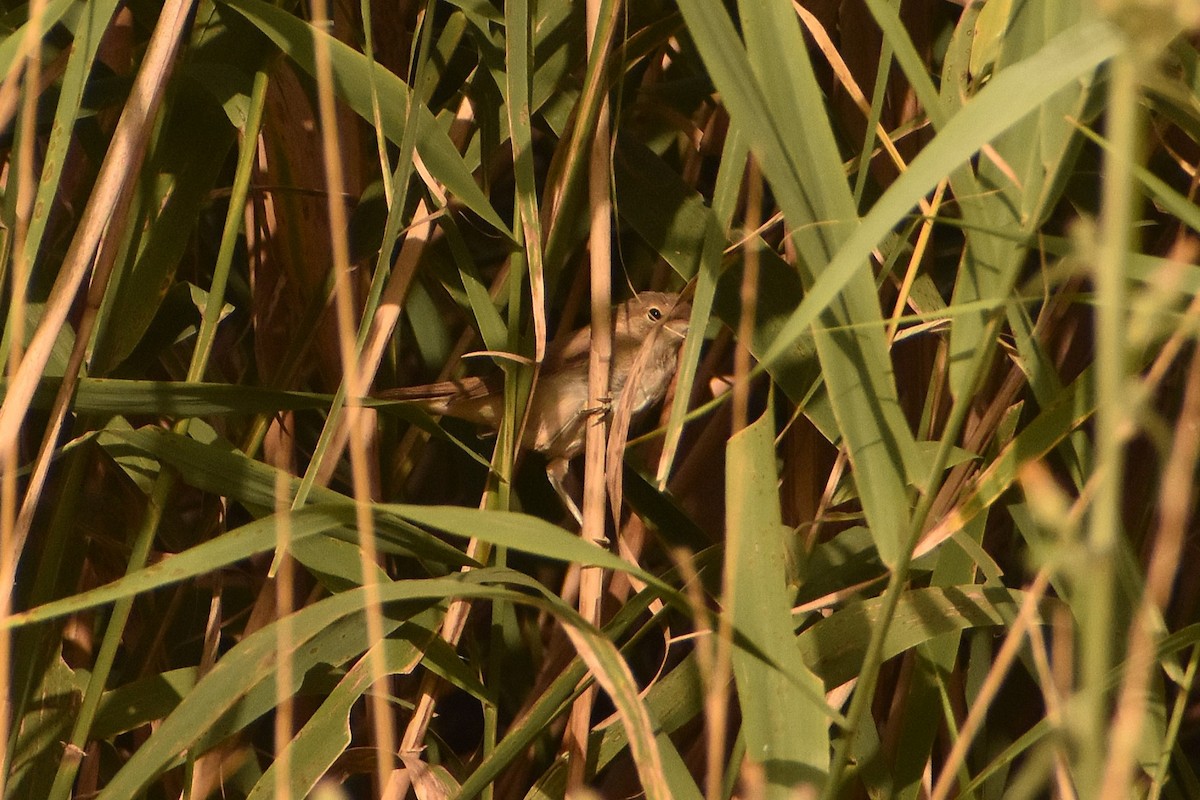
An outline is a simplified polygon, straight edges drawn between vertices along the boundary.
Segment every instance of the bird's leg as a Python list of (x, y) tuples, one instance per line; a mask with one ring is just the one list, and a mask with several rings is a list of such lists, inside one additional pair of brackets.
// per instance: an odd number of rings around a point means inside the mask
[(581, 414), (585, 416), (606, 416), (611, 413), (613, 404), (613, 397), (603, 397), (598, 399), (598, 405), (593, 407), (582, 409)]
[[(612, 411), (612, 398), (601, 398), (599, 406), (592, 408), (584, 408), (574, 414), (569, 421), (553, 438), (546, 447), (544, 452), (551, 453), (569, 453), (566, 457), (551, 458), (551, 463), (557, 460), (569, 461), (570, 457), (578, 453), (578, 449), (571, 447), (571, 443), (578, 437), (581, 437), (580, 428), (588, 418), (606, 415)], [(559, 470), (560, 477), (566, 474), (567, 469), (565, 465)]]
[(568, 473), (571, 456), (578, 453), (578, 449), (569, 445), (578, 437), (581, 439), (580, 428), (588, 419), (597, 417), (602, 418), (612, 412), (612, 397), (600, 398), (598, 406), (582, 409), (576, 413), (569, 423), (563, 427), (549, 444), (547, 451), (551, 453), (558, 452), (566, 455), (549, 458), (546, 469), (550, 484), (565, 506), (582, 529), (583, 525), (582, 513), (562, 482)]
[(569, 469), (569, 460), (564, 458), (553, 458), (547, 464), (546, 471), (548, 479), (552, 487), (581, 528), (583, 524), (582, 514), (579, 508), (563, 484), (563, 480), (566, 476)]

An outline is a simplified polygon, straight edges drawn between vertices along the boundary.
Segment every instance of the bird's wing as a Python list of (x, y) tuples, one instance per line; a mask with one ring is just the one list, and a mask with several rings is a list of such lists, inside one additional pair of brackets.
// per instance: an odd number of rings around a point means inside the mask
[(581, 359), (586, 361), (591, 345), (591, 331), (589, 326), (573, 332), (563, 339), (552, 344), (548, 349), (542, 364), (542, 371), (555, 370), (560, 368), (565, 364)]

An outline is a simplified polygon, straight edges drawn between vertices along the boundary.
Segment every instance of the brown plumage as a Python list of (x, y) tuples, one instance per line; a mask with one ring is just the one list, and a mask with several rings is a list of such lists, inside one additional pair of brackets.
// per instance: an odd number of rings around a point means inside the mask
[[(679, 349), (687, 333), (691, 305), (672, 293), (645, 292), (613, 308), (614, 334), (609, 396), (611, 409), (619, 407), (630, 372), (643, 348), (650, 348), (642, 359), (635, 380), (637, 391), (628, 404), (633, 417), (663, 399), (676, 369)], [(568, 461), (583, 450), (586, 420), (595, 410), (588, 409), (588, 362), (591, 343), (591, 327), (584, 327), (549, 347), (539, 372), (521, 445), (544, 454), (551, 460), (551, 479), (565, 500), (569, 501), (558, 482)], [(503, 415), (503, 379), (470, 377), (455, 380), (377, 392), (378, 398), (418, 403), (431, 413), (457, 417), (494, 429), (498, 428)]]

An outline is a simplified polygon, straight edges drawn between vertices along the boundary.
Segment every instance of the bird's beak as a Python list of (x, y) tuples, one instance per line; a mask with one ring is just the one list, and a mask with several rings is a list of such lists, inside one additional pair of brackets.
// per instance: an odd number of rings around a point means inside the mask
[(689, 322), (686, 318), (679, 320), (672, 320), (663, 325), (663, 329), (675, 336), (681, 339), (685, 338), (689, 327)]

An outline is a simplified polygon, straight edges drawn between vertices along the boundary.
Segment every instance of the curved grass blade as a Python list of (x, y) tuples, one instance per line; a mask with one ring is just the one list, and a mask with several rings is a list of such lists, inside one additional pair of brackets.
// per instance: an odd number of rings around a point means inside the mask
[[(734, 629), (766, 649), (767, 660), (740, 648), (733, 652), (733, 667), (748, 758), (763, 769), (768, 797), (788, 797), (797, 786), (819, 789), (825, 782), (830, 750), (829, 717), (820, 680), (800, 662), (790, 610), (793, 596), (785, 566), (788, 557), (781, 514), (775, 466), (774, 415), (769, 408), (760, 418), (728, 440), (726, 469), (728, 537), (740, 543), (735, 563), (726, 565), (727, 586), (733, 586), (732, 607)], [(793, 664), (788, 676), (772, 664)]]

